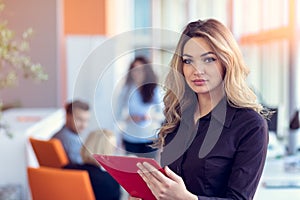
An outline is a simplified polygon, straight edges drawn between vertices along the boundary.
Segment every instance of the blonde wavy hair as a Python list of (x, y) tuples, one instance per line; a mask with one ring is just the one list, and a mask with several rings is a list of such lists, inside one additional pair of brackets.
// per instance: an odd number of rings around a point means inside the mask
[(211, 47), (225, 69), (224, 88), (228, 103), (234, 107), (243, 108), (250, 108), (265, 116), (266, 114), (262, 106), (257, 102), (257, 98), (254, 92), (249, 87), (246, 82), (246, 79), (249, 73), (249, 70), (245, 63), (241, 52), (230, 30), (217, 20), (213, 19), (208, 19), (204, 21), (200, 20), (189, 23), (185, 28), (181, 35), (171, 62), (171, 69), (168, 74), (165, 82), (166, 94), (164, 98), (165, 110), (164, 108), (165, 122), (159, 132), (159, 137), (156, 146), (163, 146), (166, 135), (174, 131), (178, 126), (180, 122), (182, 113), (188, 108), (197, 102), (196, 94), (187, 85), (183, 75), (183, 66), (182, 55), (184, 46), (188, 40), (194, 37), (199, 37), (204, 38)]
[(114, 133), (112, 131), (104, 129), (100, 129), (92, 132), (89, 134), (81, 150), (81, 155), (83, 162), (87, 164), (91, 164), (99, 166), (99, 165), (92, 155), (95, 154), (101, 154), (110, 155), (114, 154), (116, 145), (116, 137)]

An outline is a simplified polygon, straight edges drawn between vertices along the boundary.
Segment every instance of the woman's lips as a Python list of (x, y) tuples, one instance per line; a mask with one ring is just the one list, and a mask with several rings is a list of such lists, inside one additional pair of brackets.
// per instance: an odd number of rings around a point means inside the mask
[(200, 86), (206, 84), (207, 80), (203, 79), (197, 79), (192, 81), (196, 86)]

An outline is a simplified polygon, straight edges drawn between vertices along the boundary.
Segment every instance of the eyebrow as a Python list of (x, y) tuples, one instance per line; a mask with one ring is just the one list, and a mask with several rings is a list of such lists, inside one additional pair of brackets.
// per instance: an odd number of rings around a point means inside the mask
[[(215, 53), (210, 51), (211, 52), (207, 52), (200, 55), (200, 57), (203, 57), (210, 54), (217, 55)], [(182, 57), (184, 56), (188, 57), (192, 57), (192, 56), (187, 54), (183, 54)]]

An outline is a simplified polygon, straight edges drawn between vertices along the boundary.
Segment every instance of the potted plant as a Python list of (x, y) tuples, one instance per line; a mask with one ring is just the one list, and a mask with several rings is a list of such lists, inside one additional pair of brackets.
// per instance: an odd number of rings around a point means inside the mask
[[(23, 32), (21, 36), (16, 36), (15, 32), (8, 27), (8, 22), (5, 20), (0, 20), (0, 90), (6, 88), (13, 87), (17, 85), (18, 79), (21, 76), (25, 78), (34, 80), (43, 81), (48, 79), (48, 75), (45, 73), (41, 64), (32, 62), (30, 58), (26, 53), (30, 50), (29, 39), (33, 34), (32, 28), (29, 28)], [(2, 102), (0, 98), (0, 132), (5, 132), (10, 138), (12, 135), (9, 131), (7, 125), (1, 120), (2, 106)], [(4, 1), (0, 0), (0, 17), (5, 7)], [(4, 19), (1, 16), (0, 19)]]

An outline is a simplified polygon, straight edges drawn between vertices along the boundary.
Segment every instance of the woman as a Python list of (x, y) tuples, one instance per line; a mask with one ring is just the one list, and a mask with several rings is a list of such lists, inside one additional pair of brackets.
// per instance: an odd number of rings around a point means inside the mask
[(116, 139), (114, 133), (108, 130), (98, 130), (90, 133), (87, 138), (81, 150), (81, 156), (83, 161), (83, 165), (68, 165), (64, 168), (73, 169), (84, 170), (88, 171), (91, 182), (95, 196), (97, 200), (119, 200), (121, 197), (121, 193), (119, 184), (105, 171), (93, 157), (92, 154), (96, 154), (113, 155), (115, 151), (116, 143)]
[(119, 114), (117, 114), (118, 119), (121, 123), (122, 137), (122, 142), (127, 153), (139, 156), (156, 158), (156, 149), (152, 148), (153, 140), (156, 136), (157, 130), (161, 124), (162, 114), (162, 110), (160, 105), (162, 101), (160, 97), (159, 91), (157, 83), (157, 78), (148, 60), (144, 56), (139, 56), (134, 59), (128, 70), (125, 85), (119, 97), (118, 110)]
[(254, 195), (260, 179), (266, 157), (268, 138), (267, 124), (264, 118), (268, 114), (256, 100), (256, 96), (246, 84), (246, 78), (249, 72), (244, 62), (238, 46), (229, 30), (221, 23), (213, 19), (199, 20), (188, 24), (182, 34), (171, 62), (171, 69), (166, 81), (167, 92), (164, 98), (165, 110), (164, 109), (165, 121), (160, 130), (157, 145), (162, 145), (161, 163), (164, 167), (167, 177), (147, 163), (138, 163), (139, 173), (157, 199), (187, 199), (252, 199)]

